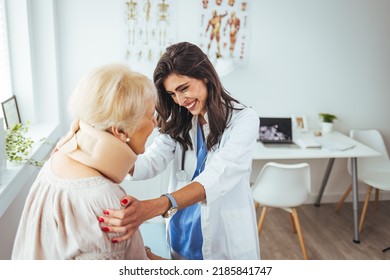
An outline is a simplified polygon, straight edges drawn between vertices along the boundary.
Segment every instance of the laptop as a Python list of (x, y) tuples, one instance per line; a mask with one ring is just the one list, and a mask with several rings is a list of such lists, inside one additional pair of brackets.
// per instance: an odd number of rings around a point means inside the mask
[(289, 146), (295, 146), (293, 141), (292, 124), (292, 118), (270, 117), (260, 117), (259, 135), (258, 140), (264, 144), (268, 145), (270, 144), (275, 145), (279, 145), (286, 144)]

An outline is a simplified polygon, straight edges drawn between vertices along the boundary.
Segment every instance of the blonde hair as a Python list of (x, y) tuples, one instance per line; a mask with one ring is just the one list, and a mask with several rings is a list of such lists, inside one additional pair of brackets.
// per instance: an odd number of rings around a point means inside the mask
[(156, 89), (152, 81), (145, 76), (137, 72), (131, 71), (129, 67), (123, 64), (109, 64), (95, 69), (82, 78), (78, 84), (70, 100), (69, 109), (74, 118), (81, 120), (93, 126), (98, 129), (105, 130), (111, 127), (116, 127), (127, 130), (130, 134), (134, 132), (147, 109), (145, 105), (150, 100), (156, 100)]

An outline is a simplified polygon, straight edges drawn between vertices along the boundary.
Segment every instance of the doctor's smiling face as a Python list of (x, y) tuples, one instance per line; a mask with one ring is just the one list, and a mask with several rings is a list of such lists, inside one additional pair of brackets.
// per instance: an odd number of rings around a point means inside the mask
[(206, 112), (206, 103), (208, 94), (206, 84), (204, 80), (192, 78), (187, 76), (172, 73), (167, 77), (163, 83), (166, 92), (171, 96), (175, 103), (180, 106), (184, 107), (193, 115), (199, 115), (203, 116)]

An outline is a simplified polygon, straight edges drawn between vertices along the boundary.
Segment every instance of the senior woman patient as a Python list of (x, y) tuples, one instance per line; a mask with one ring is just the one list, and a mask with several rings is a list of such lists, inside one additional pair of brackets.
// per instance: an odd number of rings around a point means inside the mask
[(28, 195), (22, 215), (13, 249), (12, 259), (145, 259), (157, 257), (150, 252), (146, 253), (142, 237), (139, 230), (126, 242), (116, 242), (117, 233), (108, 233), (104, 223), (98, 223), (102, 208), (109, 206), (113, 208), (121, 208), (119, 200), (126, 193), (119, 185), (133, 165), (138, 154), (143, 153), (146, 141), (156, 125), (154, 114), (155, 110), (156, 88), (147, 77), (132, 71), (126, 66), (118, 64), (110, 64), (95, 69), (81, 79), (74, 92), (69, 105), (75, 121), (72, 124), (69, 133), (58, 142), (56, 150), (45, 164), (39, 173)]

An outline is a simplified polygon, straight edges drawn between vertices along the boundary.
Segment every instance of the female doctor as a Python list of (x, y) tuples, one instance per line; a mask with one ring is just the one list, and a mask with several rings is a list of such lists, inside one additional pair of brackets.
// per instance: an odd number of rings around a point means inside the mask
[(157, 114), (157, 124), (160, 133), (146, 152), (137, 158), (134, 169), (130, 171), (134, 180), (144, 180), (155, 176), (164, 171), (168, 164), (173, 161), (172, 171), (167, 193), (158, 198), (141, 201), (127, 195), (121, 200), (124, 210), (104, 209), (102, 217), (110, 232), (122, 232), (122, 236), (112, 241), (119, 242), (128, 239), (141, 223), (160, 214), (168, 219), (167, 233), (172, 259), (260, 259), (260, 253), (256, 217), (250, 186), (250, 178), (252, 158), (258, 133), (259, 119), (255, 111), (242, 105), (225, 90), (212, 64), (200, 48), (187, 42), (182, 42), (168, 47), (165, 54), (160, 59), (154, 72), (154, 82), (158, 91)]

